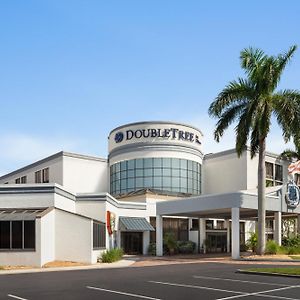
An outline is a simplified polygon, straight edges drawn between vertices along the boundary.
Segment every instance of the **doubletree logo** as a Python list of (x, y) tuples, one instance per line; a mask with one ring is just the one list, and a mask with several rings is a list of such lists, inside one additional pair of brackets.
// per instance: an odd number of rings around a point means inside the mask
[(122, 142), (124, 138), (124, 134), (121, 132), (117, 132), (115, 136), (115, 142), (118, 143)]

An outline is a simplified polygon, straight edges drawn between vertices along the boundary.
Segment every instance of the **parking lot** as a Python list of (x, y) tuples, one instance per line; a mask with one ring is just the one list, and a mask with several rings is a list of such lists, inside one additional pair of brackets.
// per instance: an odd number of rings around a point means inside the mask
[(168, 299), (216, 299), (220, 300), (239, 299), (251, 300), (256, 299), (271, 299), (300, 300), (300, 280), (296, 278), (265, 276), (241, 274), (234, 272), (239, 268), (247, 268), (244, 266), (216, 263), (201, 263), (197, 264), (183, 264), (148, 267), (96, 270), (69, 271), (42, 273), (10, 275), (0, 275), (0, 299), (18, 299), (22, 300), (47, 299), (145, 299), (155, 300)]

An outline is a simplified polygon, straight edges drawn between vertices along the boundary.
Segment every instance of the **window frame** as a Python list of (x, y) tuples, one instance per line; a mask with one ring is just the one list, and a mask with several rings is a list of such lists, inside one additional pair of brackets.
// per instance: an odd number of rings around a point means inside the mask
[[(32, 252), (36, 251), (36, 221), (34, 220), (1, 220), (0, 223), (3, 222), (9, 222), (9, 248), (0, 248), (0, 252), (24, 252), (29, 251), (27, 252)], [(34, 231), (33, 235), (34, 243), (34, 248), (29, 248), (31, 247), (25, 248), (25, 236), (24, 232), (25, 228), (25, 222), (34, 222), (34, 227), (33, 225)], [(21, 228), (21, 247), (13, 247), (13, 225), (17, 223), (15, 222), (20, 222), (22, 223)]]

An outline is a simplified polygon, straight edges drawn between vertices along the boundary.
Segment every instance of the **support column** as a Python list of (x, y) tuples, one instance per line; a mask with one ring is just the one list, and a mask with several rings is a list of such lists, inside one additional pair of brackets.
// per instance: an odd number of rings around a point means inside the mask
[(206, 253), (205, 245), (204, 242), (206, 238), (206, 219), (202, 218), (200, 218), (199, 221), (200, 238), (200, 248), (203, 248), (204, 249), (204, 253)]
[(281, 212), (275, 212), (274, 215), (275, 227), (274, 230), (274, 239), (280, 246), (281, 244), (281, 235), (282, 229), (281, 227), (282, 223), (282, 219)]
[(156, 217), (156, 256), (163, 256), (163, 220), (162, 216), (158, 215)]
[(148, 250), (150, 242), (150, 231), (144, 231), (143, 234), (143, 255), (147, 255), (148, 254)]
[(227, 230), (227, 253), (230, 253), (230, 222), (229, 220), (225, 220), (225, 222)]
[(232, 255), (232, 259), (239, 259), (240, 257), (240, 237), (239, 210), (241, 210), (237, 207), (235, 207), (231, 209), (232, 229), (232, 238), (231, 245), (232, 249), (231, 251)]

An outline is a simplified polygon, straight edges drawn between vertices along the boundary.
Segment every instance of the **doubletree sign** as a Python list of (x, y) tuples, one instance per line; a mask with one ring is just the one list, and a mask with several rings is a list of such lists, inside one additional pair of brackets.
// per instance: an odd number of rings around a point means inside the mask
[(180, 130), (176, 128), (162, 129), (148, 128), (150, 129), (147, 129), (127, 130), (125, 133), (121, 132), (117, 132), (115, 135), (115, 139), (114, 137), (116, 143), (120, 143), (125, 140), (128, 141), (133, 139), (150, 138), (156, 138), (169, 139), (183, 141), (187, 141), (192, 143), (196, 143), (201, 145), (201, 143), (198, 135), (188, 131)]
[(287, 192), (285, 196), (285, 198), (288, 208), (294, 209), (299, 205), (300, 193), (299, 188), (292, 179), (291, 179), (287, 185)]

